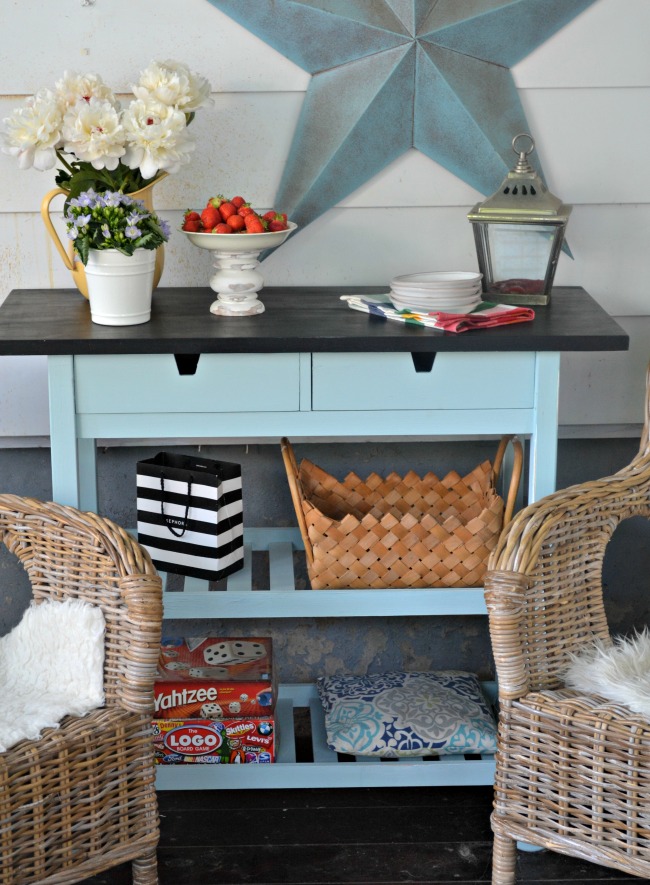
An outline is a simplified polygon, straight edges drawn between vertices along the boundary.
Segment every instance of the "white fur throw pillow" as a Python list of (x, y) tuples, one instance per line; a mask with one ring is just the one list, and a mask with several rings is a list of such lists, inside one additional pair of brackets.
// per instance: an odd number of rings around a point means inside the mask
[(582, 692), (598, 695), (606, 699), (622, 705), (650, 720), (650, 633), (645, 630), (629, 638), (615, 637), (613, 646), (609, 647), (599, 641), (575, 654), (565, 675), (566, 686)]
[(38, 739), (43, 728), (57, 726), (66, 714), (82, 716), (104, 703), (103, 677), (105, 620), (100, 608), (79, 600), (67, 600), (63, 602), (48, 601), (30, 606), (17, 626), (8, 634), (0, 638), (0, 752), (8, 749), (23, 738)]

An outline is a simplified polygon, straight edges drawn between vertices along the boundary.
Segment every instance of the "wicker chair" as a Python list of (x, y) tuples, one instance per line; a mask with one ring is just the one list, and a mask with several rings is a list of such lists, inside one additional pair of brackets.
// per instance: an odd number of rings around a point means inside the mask
[(617, 474), (558, 491), (522, 510), (504, 531), (488, 565), (485, 586), (491, 636), (499, 685), (500, 719), (492, 829), (494, 833), (493, 884), (506, 885), (515, 881), (516, 840), (542, 847), (650, 879), (650, 723), (628, 709), (595, 696), (582, 695), (561, 685), (569, 654), (598, 638), (611, 644), (602, 595), (602, 564), (607, 544), (620, 521), (639, 514), (650, 518), (650, 417), (647, 413), (639, 454)]
[(0, 884), (9, 885), (24, 883), (75, 883), (109, 868), (132, 860), (133, 881), (139, 885), (158, 883), (156, 853), (159, 834), (151, 733), (154, 673), (160, 644), (162, 616), (161, 582), (146, 552), (118, 526), (91, 513), (82, 513), (72, 508), (11, 495), (0, 495), (0, 537), (8, 550), (17, 556), (29, 576), (35, 600), (76, 598), (101, 607), (106, 623), (104, 676), (105, 706), (83, 717), (66, 716), (58, 729), (46, 728), (40, 741), (23, 740), (0, 755)]

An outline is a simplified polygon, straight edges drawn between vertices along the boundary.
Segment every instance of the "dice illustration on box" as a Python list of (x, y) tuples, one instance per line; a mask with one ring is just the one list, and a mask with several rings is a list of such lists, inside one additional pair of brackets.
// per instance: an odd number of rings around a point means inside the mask
[(201, 718), (214, 719), (218, 719), (223, 717), (223, 708), (217, 703), (204, 703), (201, 708), (200, 713)]
[(189, 675), (194, 678), (216, 680), (228, 678), (228, 671), (226, 667), (193, 667), (189, 669)]
[(204, 649), (204, 658), (207, 663), (213, 665), (226, 665), (236, 663), (247, 663), (263, 657), (266, 653), (264, 645), (258, 642), (230, 640), (232, 641), (221, 642), (211, 645)]

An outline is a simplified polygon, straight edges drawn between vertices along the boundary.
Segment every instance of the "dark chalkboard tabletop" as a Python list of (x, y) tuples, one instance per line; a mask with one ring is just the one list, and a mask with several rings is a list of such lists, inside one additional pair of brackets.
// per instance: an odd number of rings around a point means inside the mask
[(238, 318), (213, 316), (208, 309), (217, 296), (210, 288), (159, 288), (154, 294), (151, 321), (141, 325), (122, 327), (99, 326), (91, 322), (88, 302), (74, 289), (25, 289), (12, 291), (0, 307), (0, 355), (120, 354), (173, 353), (180, 354), (262, 352), (410, 352), (414, 353), (516, 351), (619, 351), (629, 349), (629, 335), (580, 287), (558, 287), (553, 292), (550, 306), (536, 307), (534, 322), (456, 334), (407, 325), (351, 310), (339, 297), (344, 294), (378, 294), (380, 287), (343, 286), (339, 287), (269, 287), (258, 293), (266, 308), (263, 314)]

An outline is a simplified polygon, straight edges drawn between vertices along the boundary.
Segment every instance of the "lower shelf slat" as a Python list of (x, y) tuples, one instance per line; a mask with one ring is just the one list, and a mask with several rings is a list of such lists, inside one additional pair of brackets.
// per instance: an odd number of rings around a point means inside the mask
[[(345, 762), (327, 747), (324, 730), (324, 718), (314, 685), (284, 685), (280, 687), (276, 715), (279, 748), (276, 762), (271, 764), (222, 765), (193, 763), (177, 765), (157, 766), (156, 789), (168, 790), (302, 788), (323, 788), (492, 785), (494, 777), (495, 763), (492, 755), (465, 757), (459, 755), (426, 759), (420, 758), (403, 758), (397, 761), (381, 761), (375, 758), (345, 757)], [(313, 761), (295, 761), (298, 757), (293, 719), (293, 709), (307, 706), (310, 710), (312, 753)], [(487, 696), (494, 696), (494, 686), (488, 683), (483, 686)]]
[[(365, 589), (318, 590), (296, 588), (293, 553), (304, 549), (298, 529), (273, 527), (268, 529), (252, 528), (244, 529), (245, 549), (245, 567), (228, 578), (226, 589), (209, 591), (208, 582), (185, 578), (183, 590), (168, 589), (164, 573), (164, 615), (166, 619), (276, 618), (323, 617), (341, 616), (356, 617), (430, 616), (443, 615), (486, 615), (483, 588)], [(268, 555), (270, 588), (252, 590), (252, 551)]]

